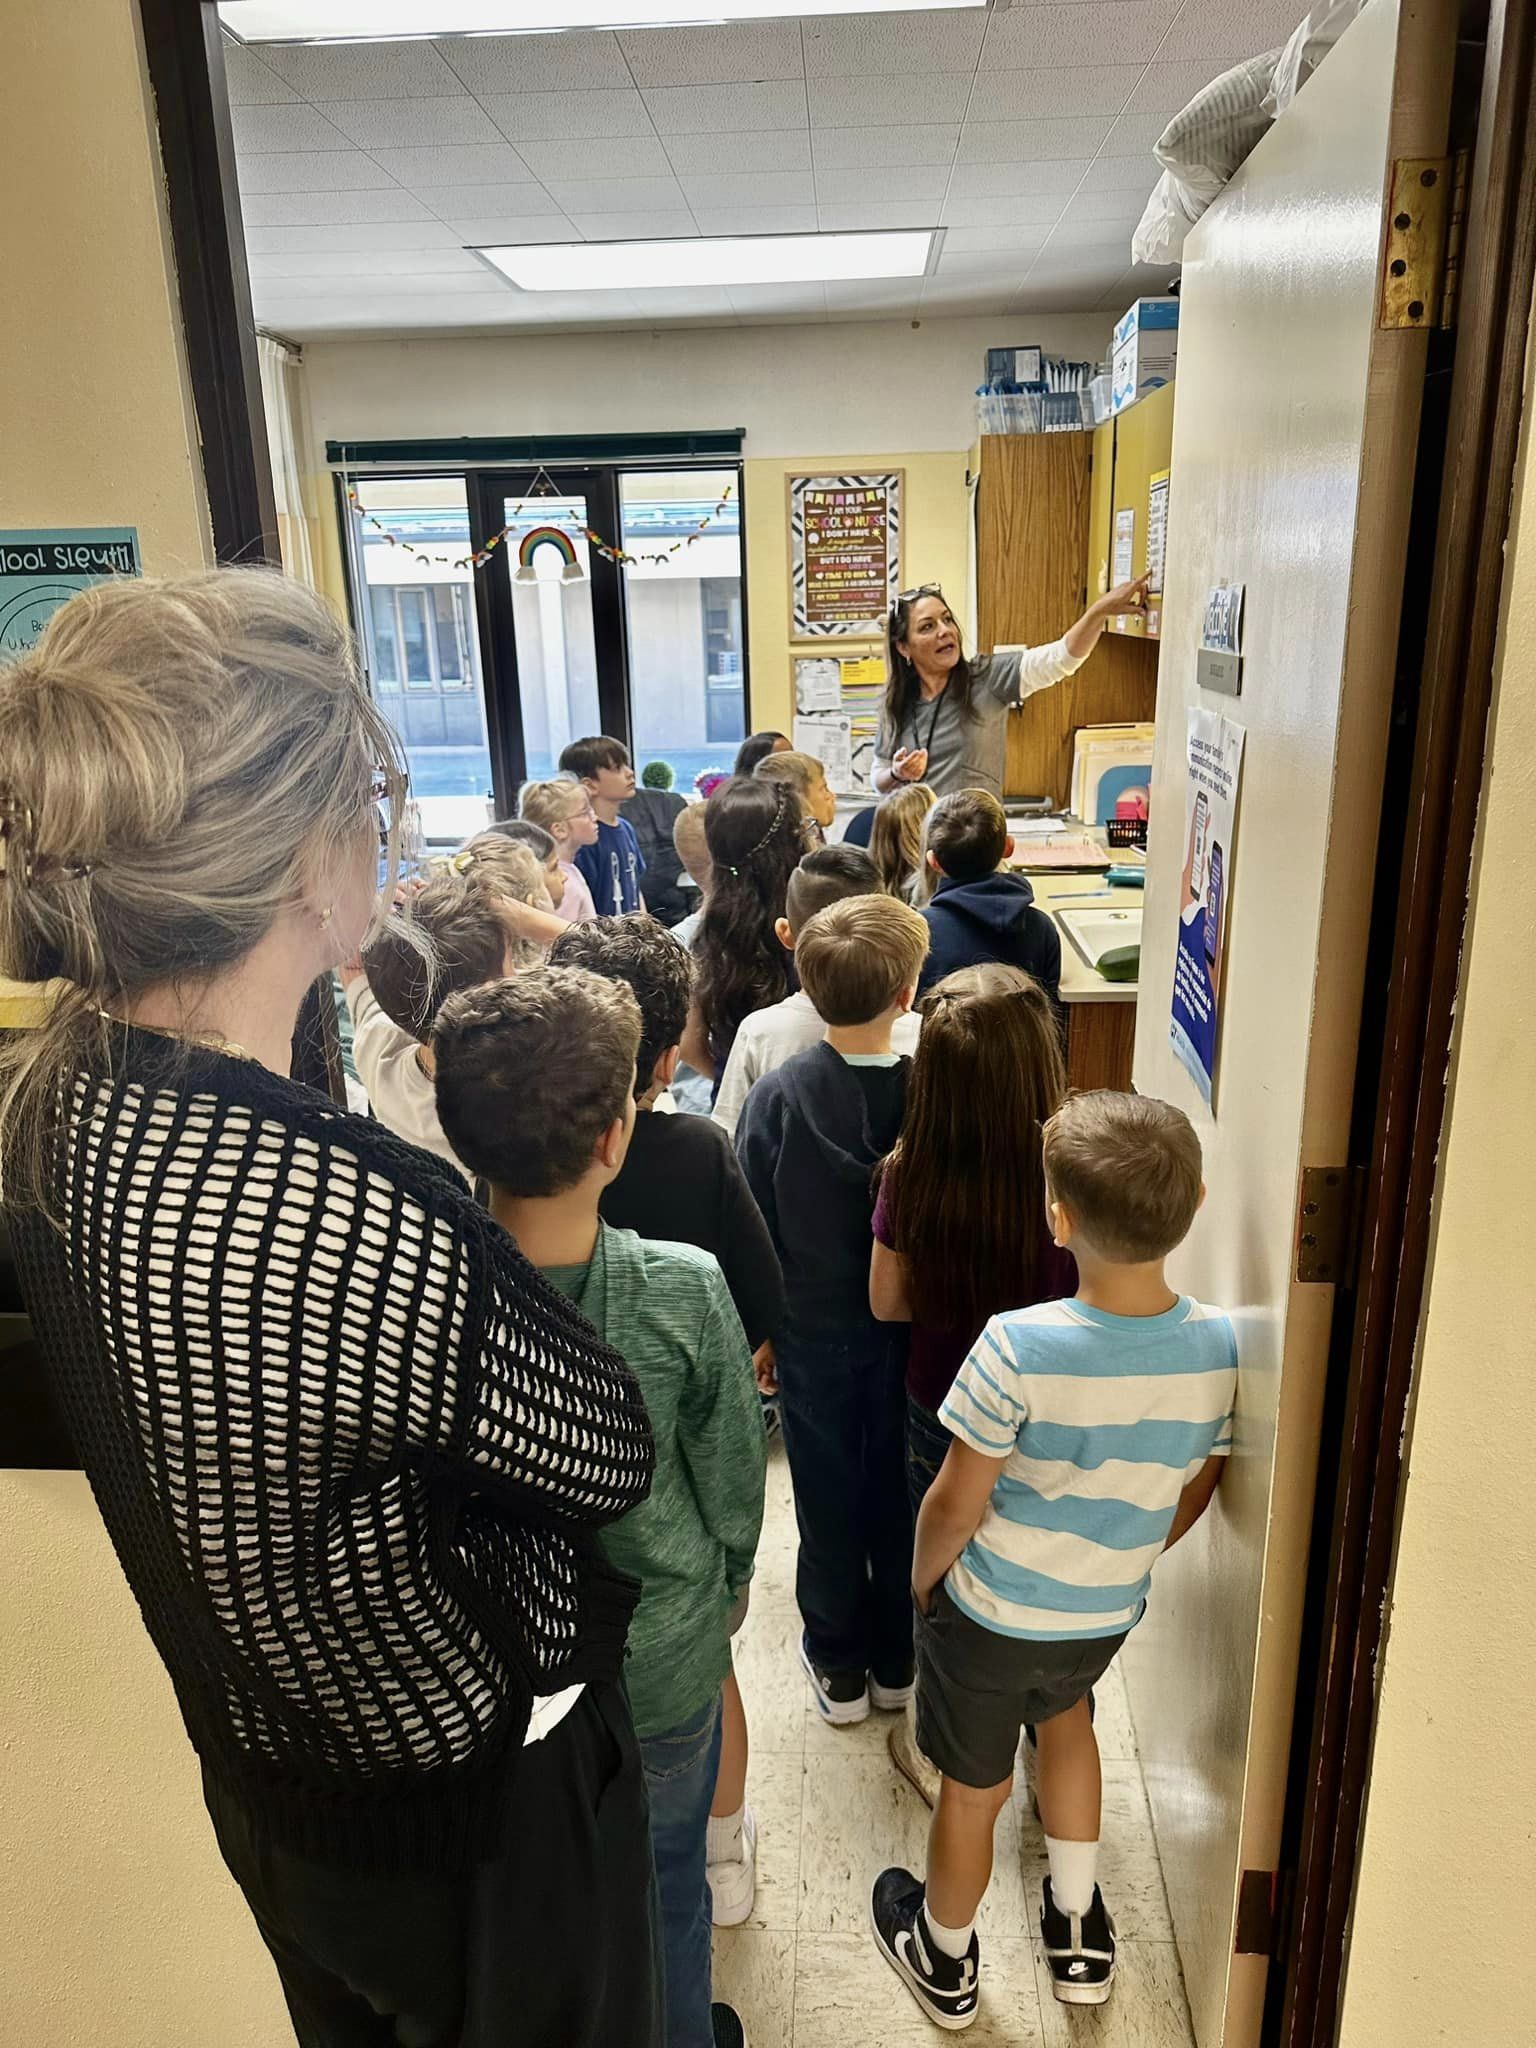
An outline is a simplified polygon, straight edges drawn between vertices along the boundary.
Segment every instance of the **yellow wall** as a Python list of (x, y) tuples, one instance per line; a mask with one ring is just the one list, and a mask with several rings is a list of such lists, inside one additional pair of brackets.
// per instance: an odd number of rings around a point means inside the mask
[[(79, 1475), (0, 1471), (0, 2040), (37, 2048), (273, 2048), (289, 2037), (273, 1971), (241, 1901), (221, 1866), (201, 1803), (198, 1772), (171, 1693)], [(7, 297), (0, 329), (0, 526), (135, 525), (149, 571), (198, 565), (208, 559), (206, 509), (185, 389), (134, 0), (5, 0), (3, 19), (4, 120), (0, 120), (0, 186), (9, 194), (5, 230)]]
[(774, 728), (789, 732), (792, 718), (792, 661), (795, 654), (878, 652), (879, 641), (811, 645), (790, 643), (787, 475), (810, 470), (903, 472), (901, 585), (939, 581), (959, 608), (966, 590), (968, 511), (966, 484), (967, 452), (963, 449), (948, 453), (818, 454), (744, 462), (745, 538), (751, 666), (751, 721), (754, 729)]
[(1510, 2048), (1531, 2042), (1536, 2002), (1536, 1953), (1527, 1937), (1536, 1882), (1531, 1763), (1536, 1754), (1536, 1563), (1529, 1478), (1536, 1469), (1536, 1403), (1532, 1397), (1536, 1292), (1531, 1164), (1536, 1155), (1536, 1071), (1527, 973), (1536, 926), (1526, 852), (1536, 795), (1536, 462), (1530, 449), (1536, 375), (1527, 383), (1524, 470), (1507, 560), (1501, 666), (1482, 801), (1479, 847), (1424, 1321), (1344, 2002), (1341, 2048)]

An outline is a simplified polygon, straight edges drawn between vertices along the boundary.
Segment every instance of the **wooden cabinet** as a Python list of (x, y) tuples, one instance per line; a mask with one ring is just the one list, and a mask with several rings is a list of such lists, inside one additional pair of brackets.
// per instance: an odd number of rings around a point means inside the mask
[[(1153, 391), (1106, 424), (1114, 430), (1113, 472), (1111, 490), (1111, 579), (1113, 583), (1113, 541), (1121, 518), (1129, 519), (1132, 527), (1131, 574), (1138, 577), (1147, 574), (1152, 479), (1171, 466), (1174, 388), (1171, 383)], [(1120, 631), (1124, 638), (1157, 638), (1142, 618), (1128, 617)]]
[(1105, 595), (1111, 586), (1110, 571), (1112, 560), (1115, 456), (1115, 421), (1111, 419), (1100, 424), (1092, 434), (1091, 475), (1086, 587), (1089, 600)]
[[(1105, 455), (1113, 482), (1113, 440), (1095, 432), (981, 438), (978, 457), (977, 550), (978, 647), (983, 651), (1009, 644), (1035, 645), (1057, 639), (1083, 611), (1088, 597), (1090, 533), (1106, 490)], [(1156, 651), (1145, 643), (1108, 635), (1071, 682), (1033, 695), (1008, 721), (1005, 795), (1044, 798), (1065, 807), (1070, 793), (1073, 734), (1082, 725), (1151, 719), (1155, 713)]]

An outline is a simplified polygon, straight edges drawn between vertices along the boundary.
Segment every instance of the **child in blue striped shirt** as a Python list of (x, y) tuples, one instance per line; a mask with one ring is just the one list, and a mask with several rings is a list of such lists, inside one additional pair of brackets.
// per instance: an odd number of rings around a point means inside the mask
[(901, 1868), (884, 1871), (873, 1886), (872, 1915), (877, 1942), (922, 2008), (944, 2028), (960, 2029), (976, 2018), (980, 1955), (973, 1920), (991, 1874), (994, 1821), (1008, 1799), (1021, 1726), (1039, 1731), (1039, 1807), (1049, 1860), (1040, 1924), (1056, 1997), (1066, 2003), (1103, 2004), (1115, 1976), (1115, 1933), (1096, 1880), (1101, 1773), (1088, 1696), (1144, 1612), (1152, 1565), (1206, 1510), (1230, 1448), (1238, 1352), (1229, 1318), (1168, 1288), (1163, 1262), (1186, 1235), (1204, 1194), (1199, 1140), (1182, 1111), (1138, 1095), (1100, 1092), (1070, 1097), (1043, 1132), (1048, 1211), (1056, 1243), (1075, 1255), (1080, 1281), (1075, 1298), (993, 1316), (967, 1358), (939, 1414), (954, 1440), (918, 1517), (915, 1556), (919, 1744), (944, 1775), (930, 1838), (926, 1884)]

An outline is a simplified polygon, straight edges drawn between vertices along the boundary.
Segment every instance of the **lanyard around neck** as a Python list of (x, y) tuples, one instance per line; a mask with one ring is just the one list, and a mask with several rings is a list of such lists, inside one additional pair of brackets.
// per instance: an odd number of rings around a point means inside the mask
[[(922, 742), (921, 750), (931, 753), (933, 740), (938, 720), (948, 688), (948, 678), (933, 702), (933, 709), (926, 741)], [(915, 707), (912, 718), (912, 728), (915, 741), (919, 736), (918, 717), (920, 712)]]

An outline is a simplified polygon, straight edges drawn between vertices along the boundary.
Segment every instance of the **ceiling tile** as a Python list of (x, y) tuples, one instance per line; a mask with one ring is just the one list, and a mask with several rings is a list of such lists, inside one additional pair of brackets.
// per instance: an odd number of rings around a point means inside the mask
[(245, 232), (247, 247), (250, 252), (346, 252), (442, 250), (454, 248), (460, 240), (445, 223), (431, 218), (402, 222), (307, 225), (252, 225), (247, 212)]
[(438, 218), (445, 221), (504, 219), (529, 219), (560, 214), (562, 210), (543, 185), (531, 182), (515, 186), (469, 187), (421, 187), (418, 195)]
[[(476, 259), (472, 271), (445, 275), (387, 271), (357, 274), (355, 289), (362, 294), (386, 289), (392, 297), (412, 300), (445, 296), (470, 296), (504, 293), (510, 288), (506, 279)], [(312, 276), (267, 280), (280, 288), (284, 296), (296, 299), (331, 295), (335, 289), (335, 278)]]
[(699, 231), (694, 214), (686, 209), (669, 211), (623, 212), (611, 209), (591, 214), (572, 213), (570, 219), (580, 238), (591, 241), (696, 238)]
[(240, 106), (292, 102), (301, 97), (249, 49), (226, 37), (224, 41), (224, 61), (227, 90), (230, 106)]
[(804, 283), (730, 286), (727, 293), (735, 312), (751, 315), (802, 313), (807, 319), (822, 319), (825, 314), (825, 294), (818, 283)]
[(1297, 0), (1186, 0), (1157, 57), (1169, 61), (1198, 61), (1211, 66), (1210, 77), (1245, 59), (1283, 46), (1298, 24)]
[(1099, 305), (1102, 279), (1073, 273), (1059, 280), (1027, 278), (1009, 311), (1026, 314), (1078, 313), (1095, 310)]
[(1141, 155), (1118, 156), (1102, 155), (1089, 164), (1084, 173), (1080, 188), (1083, 192), (1110, 191), (1148, 193), (1160, 174), (1161, 168), (1147, 151)]
[(306, 99), (316, 102), (332, 99), (391, 99), (412, 96), (444, 96), (458, 93), (462, 85), (429, 41), (418, 39), (346, 43), (265, 45), (264, 61)]
[(483, 264), (471, 251), (456, 246), (437, 249), (388, 250), (382, 249), (352, 251), (330, 248), (323, 251), (250, 251), (249, 264), (253, 280), (310, 277), (369, 277), (468, 274), (483, 270)]
[(816, 168), (871, 167), (902, 164), (948, 164), (953, 161), (960, 134), (959, 124), (921, 124), (883, 129), (854, 127), (816, 129), (810, 135)]
[(534, 91), (630, 87), (632, 80), (616, 36), (608, 32), (563, 32), (559, 34), (443, 37), (435, 45), (452, 70), (479, 97)]
[[(1014, 7), (1003, 13), (989, 14), (986, 39), (981, 58), (982, 71), (1102, 64), (1105, 60), (1143, 65), (1157, 55), (1164, 36), (1179, 10), (1179, 0), (1099, 0), (1099, 4), (1073, 4)], [(1229, 0), (1240, 9), (1247, 0)]]
[(552, 210), (542, 186), (530, 178), (515, 182), (420, 185), (417, 193), (439, 219), (506, 216)]
[(1144, 208), (1144, 195), (1134, 191), (1102, 191), (1080, 192), (1069, 200), (1062, 216), (1064, 222), (1108, 221), (1134, 225)]
[(712, 317), (728, 321), (733, 311), (726, 289), (722, 287), (683, 287), (635, 288), (627, 294), (637, 315), (644, 319), (674, 320)]
[[(517, 152), (504, 142), (477, 144), (374, 149), (371, 153), (397, 181), (409, 187), (522, 185), (534, 182)], [(438, 202), (431, 202), (438, 213), (445, 210)], [(490, 212), (494, 207), (470, 208)]]
[(513, 141), (583, 137), (590, 133), (624, 136), (651, 135), (652, 123), (639, 94), (632, 89), (596, 89), (529, 92), (485, 98), (482, 103), (503, 133)]
[(1054, 256), (1063, 252), (1078, 249), (1123, 249), (1128, 260), (1133, 223), (1106, 221), (1076, 221), (1059, 224), (1052, 232), (1048, 253)]
[(799, 21), (788, 19), (755, 22), (648, 29), (619, 35), (618, 40), (636, 84), (642, 88), (721, 83), (799, 80), (803, 77)]
[(319, 191), (248, 195), (241, 207), (247, 225), (320, 225), (359, 222), (405, 222), (431, 219), (429, 211), (419, 199), (397, 188), (389, 190)]
[(825, 282), (823, 290), (829, 316), (877, 317), (916, 313), (920, 298), (922, 279), (898, 279), (894, 280), (854, 280)]
[(969, 253), (1012, 249), (1034, 252), (1041, 246), (1049, 228), (1038, 225), (972, 227), (948, 227), (945, 232), (943, 248), (946, 253), (954, 252)]
[(239, 159), (253, 154), (346, 149), (349, 139), (316, 108), (303, 104), (281, 105), (231, 106), (231, 125)]
[(859, 78), (810, 79), (807, 84), (812, 128), (904, 126), (911, 123), (941, 123), (960, 120), (964, 116), (972, 83), (972, 73), (934, 73), (887, 76), (877, 89)]
[(1095, 67), (1066, 67), (1035, 72), (1001, 71), (978, 76), (969, 105), (968, 121), (987, 122), (1051, 116), (1094, 114), (1117, 116), (1140, 81), (1144, 67), (1115, 65)]
[(617, 178), (673, 175), (674, 167), (663, 144), (653, 135), (595, 135), (580, 139), (573, 138), (551, 141), (524, 141), (517, 151), (534, 176), (542, 179)]
[(968, 122), (961, 133), (957, 163), (985, 163), (1077, 158), (1098, 149), (1112, 124), (1107, 119), (1069, 118), (987, 123)]
[(677, 180), (668, 177), (627, 179), (582, 179), (549, 181), (547, 191), (562, 211), (591, 214), (601, 212), (688, 211), (687, 199)]
[(1112, 290), (1117, 296), (1118, 310), (1124, 310), (1138, 296), (1165, 296), (1169, 285), (1178, 275), (1179, 265), (1137, 265), (1131, 264), (1116, 279)]
[(699, 207), (810, 205), (817, 201), (817, 189), (810, 172), (796, 172), (729, 174), (712, 177), (686, 177), (679, 182), (690, 206)]
[(1160, 114), (1126, 112), (1114, 123), (1099, 149), (1101, 157), (1130, 157), (1149, 159), (1156, 144), (1168, 124), (1168, 117)]
[(1058, 194), (1065, 196), (1075, 191), (1089, 163), (1081, 158), (976, 164), (957, 164), (951, 175), (948, 192), (951, 199), (1018, 194)]
[(732, 172), (798, 170), (810, 170), (812, 161), (809, 130), (787, 130), (667, 135), (664, 146), (673, 168), (678, 174), (701, 175), (720, 169)]
[(649, 88), (643, 98), (659, 134), (718, 132), (725, 130), (770, 130), (803, 128), (806, 124), (805, 88), (800, 81), (772, 81), (759, 84)]
[(240, 191), (245, 194), (299, 191), (386, 188), (394, 183), (390, 173), (360, 149), (250, 155), (239, 162), (238, 173)]
[(943, 217), (945, 224), (960, 227), (1024, 226), (1049, 224), (1059, 218), (1065, 201), (1062, 194), (1039, 193), (967, 197), (951, 195), (944, 204)]
[(580, 240), (565, 216), (557, 211), (540, 215), (505, 215), (485, 217), (456, 217), (446, 224), (460, 243), (474, 247)]
[(1148, 65), (1140, 82), (1126, 103), (1126, 111), (1170, 116), (1179, 112), (1224, 69), (1224, 65), (1203, 62), (1159, 63)]
[(1003, 249), (971, 249), (951, 247), (947, 238), (938, 260), (938, 274), (944, 277), (963, 274), (1007, 277), (1017, 283), (1027, 266), (1030, 256), (1042, 245), (1048, 230), (1040, 228), (1030, 231), (1036, 238), (1034, 242)]
[(321, 108), (338, 129), (361, 147), (435, 149), (443, 145), (493, 146), (503, 140), (499, 130), (479, 105), (465, 93), (453, 97), (328, 101)]
[(845, 203), (879, 199), (942, 201), (951, 175), (946, 165), (930, 166), (892, 166), (879, 169), (853, 168), (824, 168), (818, 171), (815, 181), (816, 199), (823, 204)]
[(736, 235), (814, 233), (819, 226), (815, 205), (754, 207), (744, 206), (709, 208), (694, 205), (693, 214), (699, 233), (706, 235)]
[(874, 16), (848, 15), (802, 22), (806, 75), (810, 77), (860, 77), (928, 71), (951, 72), (973, 69), (980, 50), (987, 17), (979, 12), (933, 11)]
[(977, 274), (924, 278), (920, 309), (924, 314), (936, 311), (951, 315), (972, 312), (1003, 311), (1020, 288), (1020, 279), (1016, 274), (1005, 277), (989, 277)]
[(827, 232), (914, 228), (928, 228), (937, 224), (938, 203), (930, 201), (868, 201), (848, 204), (818, 205), (818, 219), (821, 230)]

